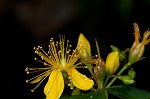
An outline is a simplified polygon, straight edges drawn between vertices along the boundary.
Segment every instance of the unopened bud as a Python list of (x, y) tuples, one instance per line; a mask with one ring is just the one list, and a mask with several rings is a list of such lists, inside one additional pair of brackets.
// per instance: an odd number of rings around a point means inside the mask
[[(143, 55), (145, 48), (144, 44), (143, 46), (142, 43), (139, 44), (132, 49), (129, 54), (129, 61), (131, 64), (136, 62), (140, 60)], [(133, 46), (135, 45), (134, 43)]]
[(129, 61), (131, 64), (136, 62), (140, 60), (143, 55), (145, 47), (145, 45), (149, 43), (150, 41), (150, 37), (149, 39), (150, 35), (150, 31), (148, 30), (144, 32), (142, 41), (141, 43), (139, 39), (141, 38), (140, 35), (140, 31), (137, 23), (134, 23), (134, 30), (135, 40), (130, 50), (129, 56), (128, 60), (129, 58)]
[(105, 69), (107, 73), (111, 74), (115, 73), (118, 68), (120, 63), (119, 62), (119, 53), (117, 52), (112, 52), (107, 56)]

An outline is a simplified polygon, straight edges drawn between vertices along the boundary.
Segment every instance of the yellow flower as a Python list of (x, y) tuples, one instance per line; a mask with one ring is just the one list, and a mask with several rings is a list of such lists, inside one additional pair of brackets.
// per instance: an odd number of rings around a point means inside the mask
[(140, 60), (143, 55), (145, 49), (145, 45), (149, 43), (150, 41), (150, 37), (149, 39), (150, 33), (150, 31), (148, 30), (144, 32), (142, 41), (140, 43), (140, 31), (137, 23), (132, 24), (134, 25), (134, 30), (135, 40), (130, 50), (129, 57), (129, 61), (131, 64), (136, 62)]
[(119, 54), (116, 50), (116, 52), (112, 52), (109, 54), (108, 55), (106, 59), (106, 64), (105, 69), (107, 73), (111, 74), (115, 73), (119, 66)]
[[(63, 36), (61, 37), (59, 42), (54, 42), (53, 39), (54, 38), (50, 39), (49, 49), (48, 53), (45, 52), (42, 47), (38, 46), (37, 48), (34, 48), (36, 53), (41, 57), (44, 62), (42, 61), (43, 65), (44, 63), (44, 68), (28, 68), (26, 69), (27, 73), (37, 72), (44, 71), (44, 72), (28, 80), (27, 81), (27, 82), (34, 83), (39, 82), (39, 84), (31, 91), (34, 91), (40, 84), (45, 78), (49, 76), (48, 82), (47, 83), (44, 88), (44, 92), (46, 96), (46, 99), (58, 99), (61, 95), (64, 89), (64, 79), (62, 73), (62, 71), (66, 71), (68, 75), (70, 80), (73, 84), (73, 85), (82, 90), (88, 90), (93, 87), (94, 81), (88, 78), (84, 75), (78, 72), (75, 68), (79, 68), (78, 67), (77, 65), (81, 64), (81, 60), (80, 62), (79, 60), (81, 56), (84, 52), (84, 45), (82, 46), (77, 46), (77, 48), (75, 50), (71, 51), (70, 47), (72, 46), (70, 45), (69, 44), (69, 40), (66, 41), (66, 43), (65, 43), (65, 39)], [(72, 55), (70, 54), (72, 51)], [(37, 58), (34, 59), (38, 60)], [(41, 62), (40, 59), (39, 61)], [(29, 71), (32, 70), (31, 72)]]

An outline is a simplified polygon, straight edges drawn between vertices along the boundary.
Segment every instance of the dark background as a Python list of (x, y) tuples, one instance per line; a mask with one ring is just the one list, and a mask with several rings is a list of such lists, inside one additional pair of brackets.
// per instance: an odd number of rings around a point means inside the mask
[[(70, 40), (71, 44), (75, 47), (77, 42), (77, 39), (80, 33), (83, 33), (92, 44), (92, 51), (94, 56), (96, 53), (95, 42), (95, 38), (98, 40), (100, 48), (102, 58), (106, 58), (107, 54), (111, 51), (110, 46), (112, 44), (118, 47), (123, 50), (128, 47), (132, 47), (131, 46), (134, 40), (133, 29), (133, 24), (134, 22), (138, 23), (141, 33), (141, 37), (144, 32), (150, 27), (150, 0), (11, 0), (0, 0), (0, 32), (1, 36), (0, 40), (1, 52), (1, 77), (0, 81), (1, 86), (0, 88), (1, 92), (1, 97), (7, 98), (24, 99), (44, 99), (43, 89), (45, 84), (40, 85), (40, 87), (33, 93), (29, 92), (34, 86), (29, 85), (25, 81), (28, 75), (24, 71), (25, 68), (30, 66), (34, 67), (40, 63), (35, 64), (33, 59), (36, 55), (34, 53), (33, 47), (39, 45), (44, 46), (46, 49), (50, 38), (53, 37), (57, 39), (59, 34), (65, 34), (66, 38)], [(149, 79), (150, 65), (150, 49), (149, 45), (146, 45), (146, 49), (144, 55), (145, 59), (135, 64), (134, 65), (134, 69), (137, 73), (136, 78), (135, 77), (136, 83), (132, 86), (145, 90), (150, 91), (150, 83)]]

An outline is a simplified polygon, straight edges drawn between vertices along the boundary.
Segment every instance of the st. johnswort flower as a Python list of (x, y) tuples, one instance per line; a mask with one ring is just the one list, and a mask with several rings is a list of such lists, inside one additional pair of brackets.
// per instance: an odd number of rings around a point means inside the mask
[[(48, 53), (45, 52), (42, 47), (38, 46), (37, 48), (33, 48), (35, 49), (35, 53), (39, 55), (41, 57), (42, 61), (39, 60), (41, 62), (45, 65), (44, 66), (43, 68), (26, 68), (27, 73), (37, 72), (41, 71), (45, 71), (44, 72), (26, 81), (29, 82), (34, 83), (39, 82), (39, 84), (31, 91), (34, 91), (40, 84), (45, 78), (49, 76), (48, 82), (46, 84), (44, 88), (44, 92), (46, 96), (46, 99), (59, 99), (64, 89), (64, 84), (65, 86), (64, 79), (62, 72), (65, 71), (67, 74), (69, 78), (71, 83), (78, 88), (82, 90), (88, 90), (93, 87), (94, 83), (93, 80), (90, 79), (84, 75), (78, 72), (76, 68), (78, 68), (78, 64), (79, 66), (81, 63), (79, 60), (83, 53), (86, 46), (84, 46), (84, 44), (80, 46), (77, 46), (75, 50), (71, 51), (70, 47), (72, 46), (70, 45), (69, 44), (69, 40), (65, 41), (65, 37), (64, 36), (60, 36), (60, 41), (58, 42), (54, 42), (53, 38), (50, 39), (49, 49)], [(37, 60), (39, 59), (35, 58), (35, 60)], [(73, 52), (72, 53), (72, 54), (69, 53)]]

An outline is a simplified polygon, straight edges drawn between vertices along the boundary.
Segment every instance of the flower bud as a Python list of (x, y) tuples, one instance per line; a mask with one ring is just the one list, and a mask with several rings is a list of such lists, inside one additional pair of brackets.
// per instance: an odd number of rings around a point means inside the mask
[(105, 69), (108, 74), (112, 74), (115, 73), (118, 68), (120, 63), (119, 62), (119, 53), (117, 52), (112, 52), (107, 56), (106, 60), (106, 64)]
[(134, 24), (134, 30), (135, 40), (130, 50), (128, 60), (129, 58), (129, 61), (131, 64), (136, 62), (140, 60), (143, 55), (145, 49), (145, 45), (149, 43), (150, 41), (150, 37), (149, 39), (150, 33), (149, 29), (148, 31), (145, 31), (144, 35), (143, 33), (143, 38), (141, 43), (139, 39), (140, 39), (140, 33), (138, 25), (135, 23)]
[[(131, 62), (131, 64), (136, 62), (140, 60), (144, 52), (145, 48), (145, 46), (140, 43), (139, 45), (138, 43), (137, 47), (136, 45), (134, 49), (130, 51), (129, 55), (129, 59), (128, 57), (130, 64)], [(135, 45), (134, 43), (133, 46)]]

